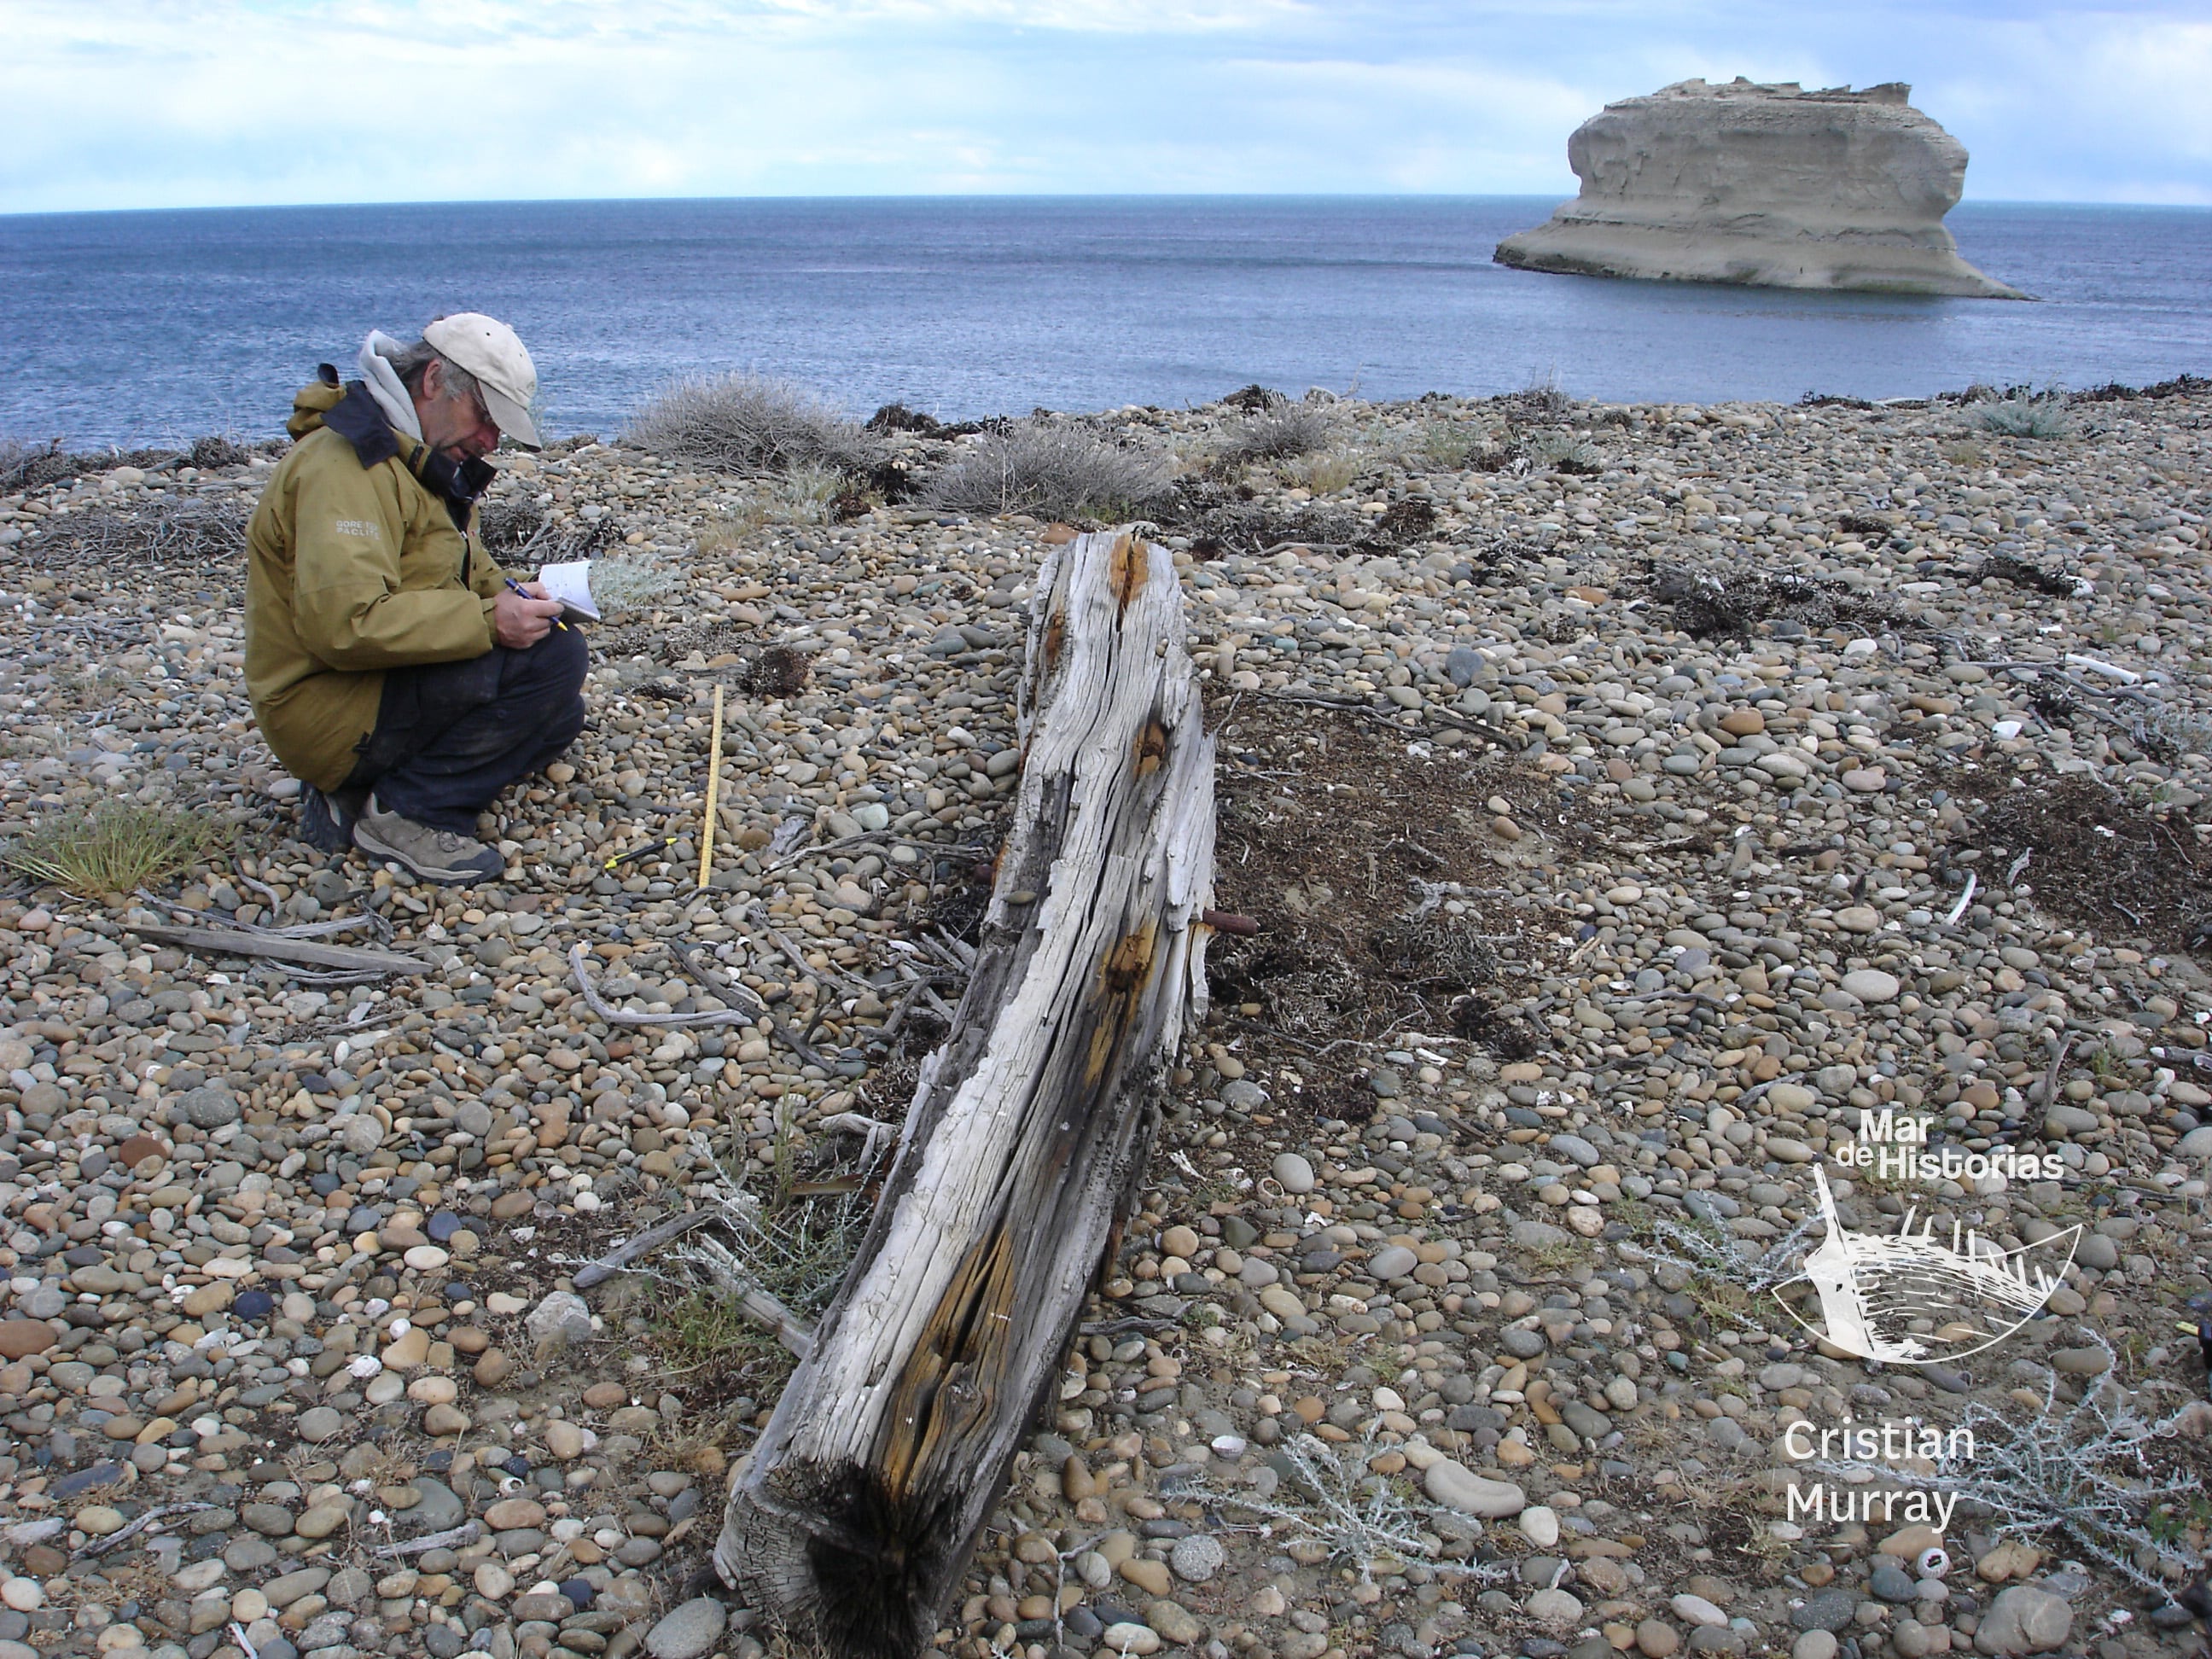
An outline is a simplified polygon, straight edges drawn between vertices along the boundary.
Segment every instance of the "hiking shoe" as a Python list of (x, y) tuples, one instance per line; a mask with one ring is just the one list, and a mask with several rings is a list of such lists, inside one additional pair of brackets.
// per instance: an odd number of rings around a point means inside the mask
[(372, 794), (353, 827), (353, 844), (371, 855), (397, 862), (422, 881), (439, 885), (459, 885), (499, 879), (504, 873), (504, 860), (497, 851), (467, 836), (424, 824), (386, 810)]
[(353, 846), (353, 828), (369, 797), (368, 789), (322, 791), (310, 786), (303, 786), (301, 799), (300, 839), (325, 853), (343, 853)]

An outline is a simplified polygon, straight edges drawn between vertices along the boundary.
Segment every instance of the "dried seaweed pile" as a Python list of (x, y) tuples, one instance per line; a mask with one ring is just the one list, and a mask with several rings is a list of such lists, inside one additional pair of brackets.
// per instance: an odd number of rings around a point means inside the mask
[(1315, 504), (1292, 512), (1278, 511), (1257, 503), (1249, 488), (1188, 478), (1179, 483), (1174, 500), (1154, 511), (1160, 524), (1191, 536), (1193, 555), (1207, 560), (1236, 555), (1266, 555), (1293, 545), (1323, 550), (1386, 555), (1432, 538), (1438, 523), (1436, 510), (1427, 500), (1412, 496), (1395, 502), (1381, 515), (1364, 515), (1347, 507)]
[(254, 501), (241, 492), (190, 496), (139, 507), (91, 507), (47, 521), (28, 537), (23, 549), (47, 567), (137, 566), (162, 568), (185, 565), (215, 568), (242, 565)]
[(1746, 572), (1725, 577), (1710, 573), (1669, 568), (1659, 572), (1652, 582), (1652, 597), (1672, 608), (1683, 630), (1700, 638), (1747, 635), (1759, 624), (1786, 620), (1816, 631), (1840, 624), (1881, 627), (1893, 625), (1898, 615), (1896, 605), (1884, 596), (1863, 594), (1838, 582), (1783, 573)]
[(1954, 840), (1982, 850), (1980, 880), (1984, 890), (2030, 897), (2047, 913), (2088, 921), (2114, 939), (2141, 937), (2166, 948), (2193, 947), (2212, 933), (2212, 860), (2185, 824), (2171, 823), (2087, 777), (2075, 775), (2033, 782), (1996, 794)]

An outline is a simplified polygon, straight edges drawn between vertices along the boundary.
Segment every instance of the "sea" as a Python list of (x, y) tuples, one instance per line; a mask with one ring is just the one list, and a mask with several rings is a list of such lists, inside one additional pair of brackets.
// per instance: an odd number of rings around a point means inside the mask
[(1547, 218), (1554, 198), (1443, 197), (991, 197), (588, 201), (303, 207), (0, 216), (0, 437), (80, 448), (174, 445), (209, 433), (249, 440), (278, 434), (293, 393), (326, 360), (347, 369), (369, 328), (409, 337), (438, 313), (478, 309), (511, 322), (533, 352), (549, 433), (614, 434), (641, 403), (678, 379), (741, 370), (798, 381), (857, 415), (896, 400), (943, 418), (1203, 403), (1249, 383), (1377, 398), (1495, 394), (1550, 382), (1577, 398), (1681, 401), (1915, 397), (1977, 385), (2085, 387), (2212, 373), (2212, 209), (1966, 203), (1948, 220), (1968, 260), (2036, 297), (2032, 302), (1828, 295), (1525, 273), (1492, 262), (1498, 239)]

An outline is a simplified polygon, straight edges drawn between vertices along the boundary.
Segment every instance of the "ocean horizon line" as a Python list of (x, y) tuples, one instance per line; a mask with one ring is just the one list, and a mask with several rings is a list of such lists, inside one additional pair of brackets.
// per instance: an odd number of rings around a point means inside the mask
[[(777, 192), (724, 195), (533, 196), (365, 198), (334, 201), (173, 204), (0, 210), (0, 222), (252, 213), (510, 208), (540, 210), (560, 207), (826, 204), (846, 206), (962, 203), (1048, 204), (1189, 203), (1360, 204), (1392, 203), (1556, 203), (1575, 198), (1572, 187), (1559, 191), (964, 191), (883, 192)], [(2212, 204), (2040, 198), (1979, 198), (1969, 196), (1948, 211), (1957, 213), (1993, 209), (2212, 214)]]

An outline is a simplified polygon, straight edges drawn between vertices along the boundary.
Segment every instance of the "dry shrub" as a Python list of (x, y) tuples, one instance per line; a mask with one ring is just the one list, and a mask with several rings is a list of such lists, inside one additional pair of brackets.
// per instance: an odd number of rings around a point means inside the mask
[(839, 412), (817, 393), (795, 383), (747, 374), (683, 380), (659, 395), (634, 416), (624, 435), (629, 442), (670, 459), (726, 472), (759, 475), (810, 466), (844, 472), (865, 472), (878, 459), (878, 441), (860, 424)]
[(1315, 495), (1330, 495), (1350, 486), (1358, 477), (1364, 467), (1364, 459), (1353, 451), (1331, 450), (1292, 463), (1283, 471), (1286, 479), (1310, 490)]
[(1328, 448), (1334, 435), (1337, 423), (1331, 411), (1322, 405), (1285, 402), (1230, 423), (1224, 432), (1219, 452), (1224, 461), (1231, 463), (1292, 459)]
[(503, 565), (514, 568), (596, 557), (602, 550), (620, 542), (625, 531), (622, 521), (611, 514), (590, 523), (558, 523), (526, 497), (508, 495), (487, 501), (479, 511), (478, 532), (485, 545)]
[(1170, 495), (1173, 488), (1171, 459), (1157, 451), (1117, 442), (1084, 425), (1031, 420), (1008, 423), (1003, 429), (981, 433), (968, 441), (959, 455), (933, 480), (924, 495), (931, 506), (986, 516), (1022, 512), (1062, 519), (1114, 519), (1126, 517)]

